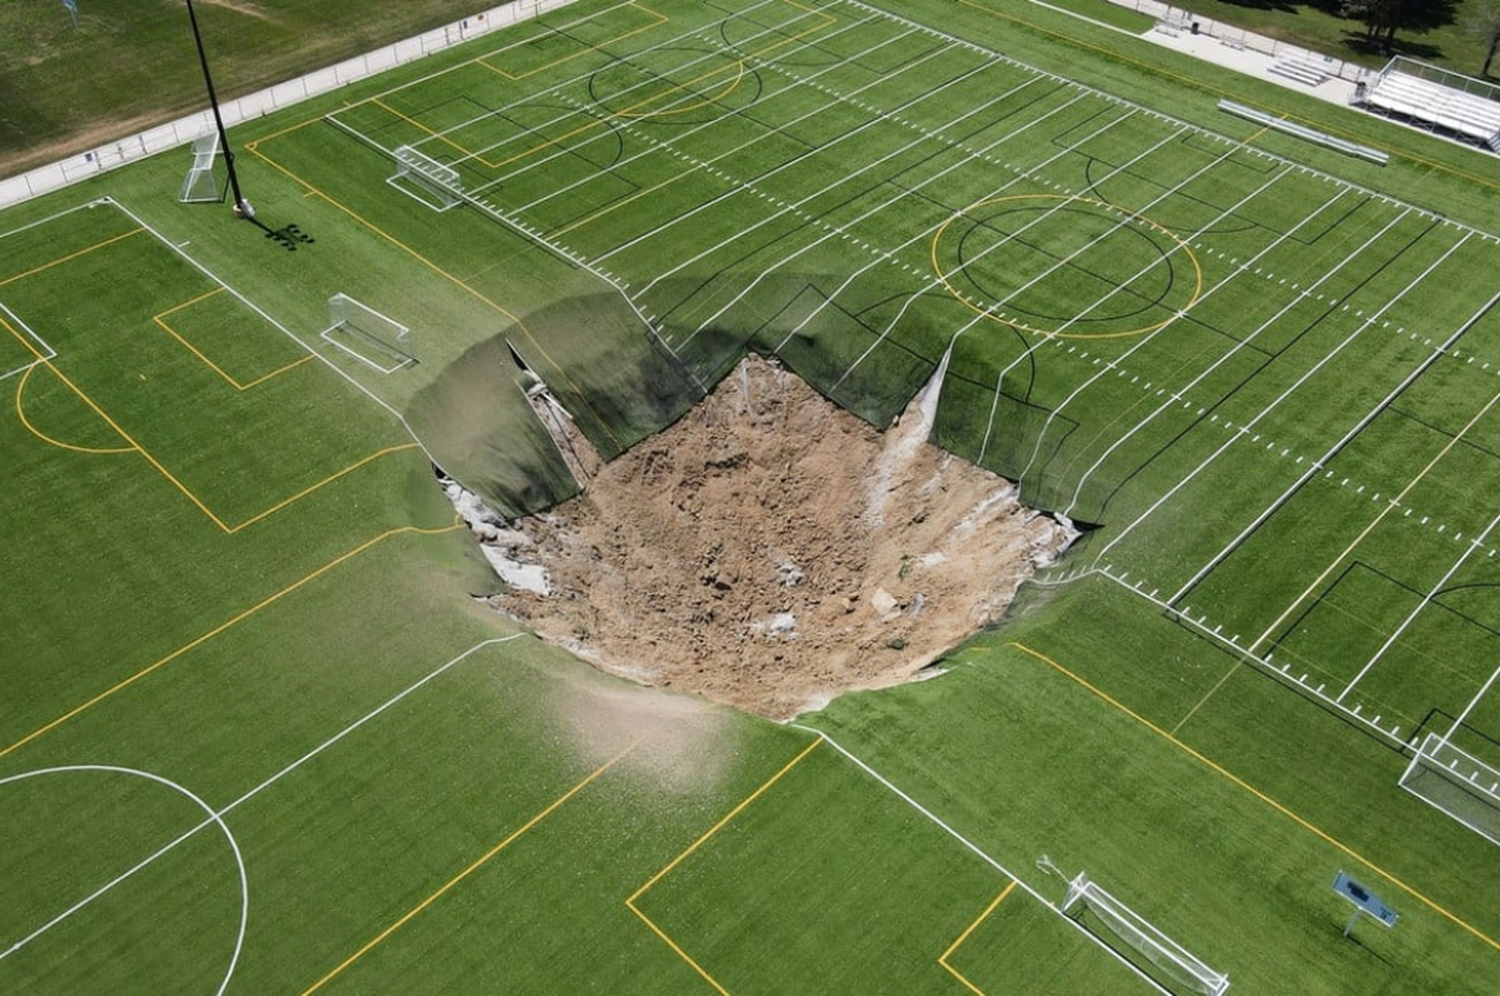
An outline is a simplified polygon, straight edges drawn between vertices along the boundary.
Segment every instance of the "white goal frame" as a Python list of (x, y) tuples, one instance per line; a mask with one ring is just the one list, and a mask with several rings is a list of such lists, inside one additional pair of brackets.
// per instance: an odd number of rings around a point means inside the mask
[(1448, 736), (1433, 732), (1427, 734), (1398, 781), (1399, 787), (1495, 844), (1500, 845), (1500, 770), (1452, 743)]
[(362, 363), (383, 374), (390, 374), (417, 362), (410, 328), (343, 293), (336, 293), (328, 301), (330, 325), (321, 334), (322, 339)]
[(466, 198), (463, 183), (456, 169), (443, 164), (412, 146), (402, 145), (391, 152), (397, 163), (397, 171), (387, 179), (387, 183), (435, 211), (441, 213), (463, 204)]
[(1193, 986), (1196, 992), (1210, 996), (1220, 996), (1228, 990), (1230, 983), (1227, 975), (1214, 970), (1080, 872), (1069, 884), (1067, 894), (1059, 910), (1065, 914), (1079, 902), (1107, 925), (1110, 931), (1155, 966), (1170, 976), (1173, 982)]
[(224, 160), (224, 155), (219, 143), (218, 131), (209, 131), (192, 142), (193, 163), (185, 177), (178, 197), (179, 203), (221, 203), (225, 200), (227, 188), (218, 171)]

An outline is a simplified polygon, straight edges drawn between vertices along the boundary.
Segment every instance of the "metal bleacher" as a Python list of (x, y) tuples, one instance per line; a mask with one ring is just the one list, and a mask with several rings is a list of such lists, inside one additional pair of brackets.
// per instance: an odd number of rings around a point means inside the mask
[[(1367, 106), (1413, 119), (1462, 136), (1500, 153), (1500, 89), (1476, 80), (1399, 57), (1391, 62), (1364, 91), (1362, 102)], [(1473, 87), (1460, 90), (1454, 83)]]

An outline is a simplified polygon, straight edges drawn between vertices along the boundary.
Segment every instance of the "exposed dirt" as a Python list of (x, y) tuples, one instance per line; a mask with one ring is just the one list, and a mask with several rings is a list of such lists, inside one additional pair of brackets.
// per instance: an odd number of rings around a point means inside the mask
[(507, 556), (546, 567), (550, 595), (517, 590), (494, 598), (494, 604), (604, 669), (648, 684), (687, 690), (780, 720), (819, 707), (843, 690), (884, 686), (907, 680), (972, 632), (999, 617), (1036, 564), (1053, 559), (1072, 537), (1067, 528), (1018, 504), (1013, 485), (927, 443), (941, 373), (884, 435), (833, 405), (776, 363), (751, 357), (681, 421), (596, 472), (584, 495), (542, 515), (516, 521), (504, 534)]

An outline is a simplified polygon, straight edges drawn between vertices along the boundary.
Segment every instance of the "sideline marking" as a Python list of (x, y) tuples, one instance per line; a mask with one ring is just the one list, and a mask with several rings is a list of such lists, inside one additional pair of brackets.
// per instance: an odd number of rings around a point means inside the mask
[(622, 751), (599, 767), (461, 871), (374, 937), (337, 966), (304, 991), (300, 996), (309, 996), (332, 980), (401, 927), (526, 833), (635, 749), (638, 742), (632, 742)]
[(983, 922), (989, 918), (994, 911), (1007, 897), (1015, 887), (1016, 882), (1013, 878), (999, 894), (984, 910), (937, 959), (937, 963), (977, 996), (988, 996), (985, 992), (951, 965), (948, 960), (953, 954)]
[(1316, 826), (1168, 732), (1049, 657), (1019, 642), (1012, 641), (1005, 644), (1051, 667), (1129, 717), (1163, 738), (1184, 752), (1343, 853), (1386, 879), (1409, 895), (1494, 949), (1500, 952), (1500, 943), (1426, 896), (1350, 847)]
[(442, 527), (401, 526), (385, 531), (351, 549), (187, 643), (0, 750), (1, 759), (89, 709), (158, 669), (215, 637), (263, 609), (350, 559), (391, 537), (404, 534), (437, 535), (465, 528), (461, 522)]
[[(478, 64), (512, 81), (522, 80), (592, 52), (610, 56), (600, 46), (617, 42), (669, 22), (669, 17), (632, 0), (623, 3), (589, 14), (557, 27), (542, 25), (549, 33), (519, 40), (499, 48), (474, 60)], [(585, 43), (583, 48), (521, 73), (513, 74), (489, 62), (491, 58), (508, 53), (515, 49), (558, 36), (569, 37), (567, 30), (625, 8), (637, 10), (654, 17), (654, 21), (597, 42)]]
[(625, 905), (721, 996), (730, 996), (727, 990), (677, 944), (670, 936), (635, 905), (640, 897), (687, 858), (796, 766), (826, 739), (820, 733), (817, 738), (722, 818), (625, 900)]

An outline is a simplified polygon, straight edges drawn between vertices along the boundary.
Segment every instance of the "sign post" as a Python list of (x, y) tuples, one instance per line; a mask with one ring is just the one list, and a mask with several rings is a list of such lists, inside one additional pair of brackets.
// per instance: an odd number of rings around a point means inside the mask
[(1385, 905), (1380, 899), (1341, 870), (1337, 875), (1332, 887), (1335, 892), (1353, 904), (1354, 908), (1344, 929), (1343, 936), (1348, 937), (1361, 916), (1367, 914), (1388, 928), (1393, 927), (1399, 918), (1398, 914)]

